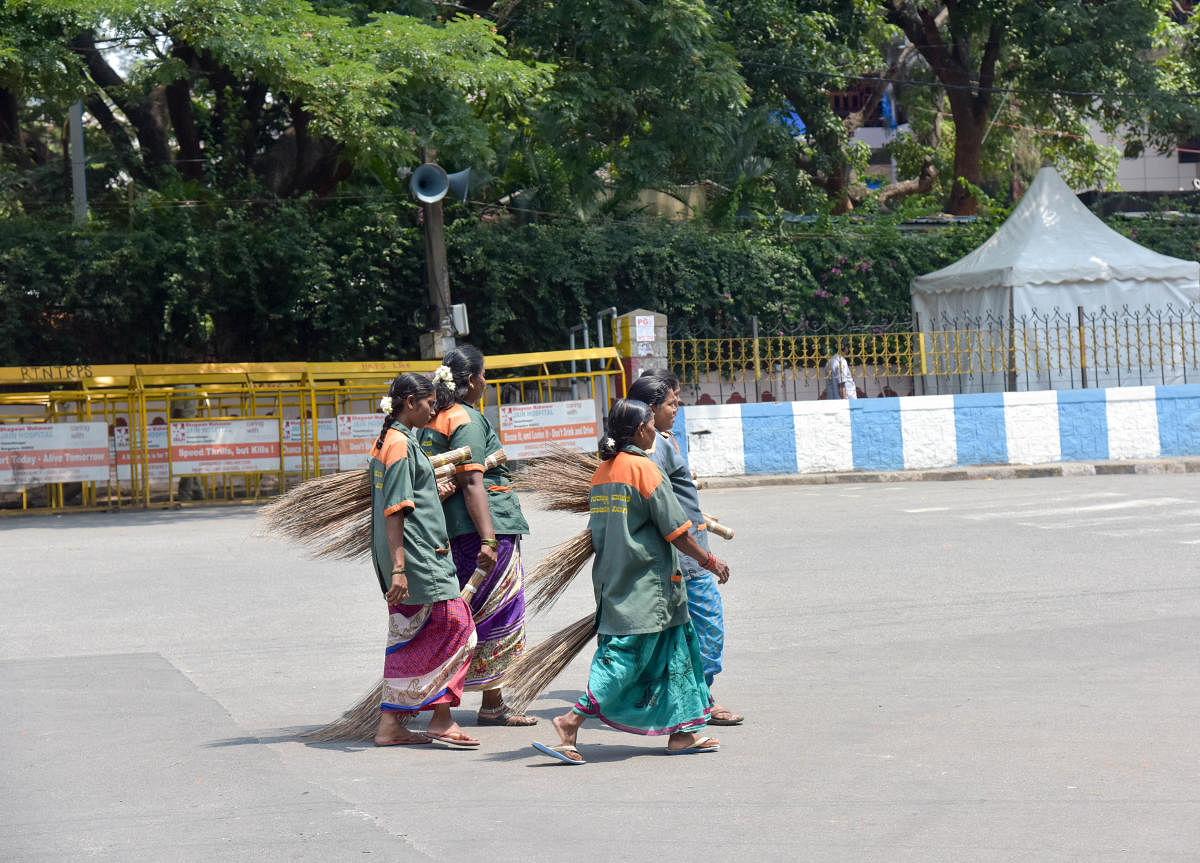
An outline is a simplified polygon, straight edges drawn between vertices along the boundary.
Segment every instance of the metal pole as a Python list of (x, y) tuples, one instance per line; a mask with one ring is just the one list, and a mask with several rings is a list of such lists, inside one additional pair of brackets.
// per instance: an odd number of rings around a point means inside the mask
[[(572, 352), (576, 350), (575, 332), (582, 331), (586, 333), (586, 323), (581, 323), (574, 326), (569, 329), (569, 347)], [(578, 385), (577, 380), (574, 376), (577, 370), (576, 360), (573, 357), (571, 361), (572, 383), (572, 400), (578, 400)]]
[(760, 385), (761, 375), (761, 371), (759, 347), (759, 323), (757, 315), (753, 315), (751, 320), (752, 326), (752, 344), (754, 371), (754, 388), (755, 402), (759, 402), (761, 395)]
[[(605, 315), (609, 315), (612, 320), (617, 316), (617, 308), (614, 306), (600, 311), (596, 317), (596, 321), (598, 341), (597, 346), (601, 348), (605, 347), (605, 341), (602, 320)], [(602, 381), (604, 404), (606, 408), (609, 403), (608, 376), (602, 374)]]
[(1087, 389), (1086, 358), (1085, 336), (1084, 321), (1084, 313), (1082, 305), (1078, 305), (1077, 309), (1079, 340), (1079, 353), (1081, 376), (1081, 388)]
[(83, 225), (87, 220), (88, 208), (85, 175), (85, 160), (83, 144), (82, 114), (83, 110), (82, 101), (78, 101), (71, 106), (69, 113), (71, 160), (72, 166), (72, 181), (74, 212), (74, 221), (76, 225)]

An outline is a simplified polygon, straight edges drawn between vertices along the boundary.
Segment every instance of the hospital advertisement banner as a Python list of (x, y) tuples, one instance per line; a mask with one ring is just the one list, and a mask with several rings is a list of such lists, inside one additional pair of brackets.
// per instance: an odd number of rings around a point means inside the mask
[(283, 462), (285, 471), (298, 472), (306, 468), (311, 470), (313, 463), (313, 437), (315, 433), (319, 454), (319, 467), (321, 472), (333, 472), (339, 470), (339, 448), (337, 423), (334, 417), (317, 418), (314, 428), (313, 420), (287, 419), (283, 421)]
[(22, 488), (31, 485), (66, 482), (103, 482), (109, 479), (109, 454), (107, 424), (103, 422), (83, 422), (79, 423), (47, 423), (0, 425), (0, 487)]
[(366, 468), (369, 454), (379, 436), (383, 420), (383, 414), (365, 414), (337, 415), (338, 470), (352, 470)]
[[(121, 482), (130, 482), (132, 478), (132, 463), (143, 464), (143, 454), (140, 441), (135, 444), (131, 442), (130, 428), (126, 426), (117, 426), (112, 429), (112, 434), (109, 440), (114, 470), (111, 478)], [(166, 481), (169, 477), (169, 455), (168, 426), (164, 424), (149, 426), (146, 430), (145, 457), (148, 461), (148, 476), (151, 481)]]
[(520, 460), (546, 455), (555, 447), (564, 447), (577, 452), (595, 452), (600, 433), (594, 400), (573, 400), (549, 403), (502, 405), (499, 409), (499, 433), (501, 445), (510, 460)]
[(261, 419), (237, 419), (184, 421), (172, 420), (170, 424), (170, 455), (172, 474), (179, 476), (226, 473), (270, 472), (280, 470), (280, 424), (277, 418)]

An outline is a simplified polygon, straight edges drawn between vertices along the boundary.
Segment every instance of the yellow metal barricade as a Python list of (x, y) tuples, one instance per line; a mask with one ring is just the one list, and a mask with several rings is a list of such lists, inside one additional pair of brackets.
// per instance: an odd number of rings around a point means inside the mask
[[(337, 416), (373, 414), (392, 377), (407, 371), (429, 374), (440, 364), (435, 361), (389, 362), (84, 366), (0, 368), (0, 425), (99, 421), (108, 428), (110, 460), (108, 481), (17, 484), (0, 490), (0, 513), (37, 509), (51, 510), (262, 501), (300, 480), (335, 466), (329, 440), (325, 440), (325, 469), (322, 465), (322, 437)], [(488, 380), (483, 406), (583, 397), (603, 400), (624, 389), (624, 369), (613, 347), (486, 357)], [(270, 427), (275, 456), (263, 456), (253, 470), (207, 470), (197, 473), (173, 463), (171, 433), (182, 436), (206, 424), (226, 424), (234, 420), (252, 421), (256, 430)], [(586, 370), (571, 370), (573, 364), (587, 363)]]

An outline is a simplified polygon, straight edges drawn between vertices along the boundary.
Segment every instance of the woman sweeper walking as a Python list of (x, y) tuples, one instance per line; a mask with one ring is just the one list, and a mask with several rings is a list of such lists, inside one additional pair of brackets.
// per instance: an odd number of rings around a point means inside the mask
[[(429, 379), (407, 372), (394, 380), (381, 404), (386, 419), (370, 456), (372, 557), (379, 582), (388, 604), (389, 624), (379, 725), (374, 740), (378, 746), (436, 743), (449, 748), (474, 748), (480, 742), (464, 733), (451, 717), (450, 708), (459, 705), (476, 639), (470, 608), (461, 597), (433, 468), (414, 434), (432, 418), (435, 392)], [(408, 730), (405, 725), (416, 712), (432, 710), (432, 716), (424, 735)]]
[[(629, 388), (629, 397), (643, 401), (650, 406), (659, 437), (650, 455), (669, 481), (685, 514), (693, 524), (689, 532), (700, 548), (709, 552), (709, 537), (704, 516), (700, 508), (699, 495), (688, 464), (681, 452), (672, 432), (678, 408), (679, 381), (672, 373), (662, 371), (647, 373), (637, 379)], [(699, 640), (705, 679), (711, 692), (716, 675), (721, 672), (725, 633), (722, 599), (714, 576), (689, 557), (684, 557), (679, 561), (687, 593), (689, 615)], [(744, 717), (721, 705), (713, 694), (714, 701), (708, 725), (740, 725)]]
[(427, 454), (435, 455), (465, 446), (471, 447), (472, 457), (456, 467), (455, 489), (442, 503), (459, 582), (464, 585), (478, 568), (489, 573), (470, 602), (478, 637), (464, 689), (483, 692), (477, 719), (479, 725), (526, 726), (536, 724), (537, 719), (511, 710), (504, 702), (499, 682), (504, 671), (525, 647), (524, 573), (520, 553), (521, 536), (530, 532), (516, 495), (510, 488), (507, 465), (501, 464), (488, 468), (486, 459), (501, 450), (498, 436), (486, 418), (472, 406), (482, 398), (486, 385), (483, 355), (470, 344), (449, 350), (433, 377), (436, 390), (435, 415), (419, 436)]
[(609, 415), (607, 436), (600, 443), (601, 464), (591, 480), (589, 526), (596, 555), (592, 573), (597, 608), (594, 624), (599, 636), (585, 691), (570, 711), (552, 720), (561, 742), (557, 745), (533, 744), (540, 752), (569, 764), (585, 763), (577, 747), (578, 730), (586, 718), (594, 717), (619, 730), (646, 735), (668, 735), (667, 754), (716, 752), (719, 741), (696, 733), (704, 728), (712, 703), (704, 678), (697, 637), (688, 617), (686, 594), (673, 546), (696, 558), (723, 583), (730, 577), (727, 564), (701, 549), (688, 534), (689, 523), (663, 473), (646, 455), (656, 436), (651, 409), (644, 402), (622, 399), (616, 402)]

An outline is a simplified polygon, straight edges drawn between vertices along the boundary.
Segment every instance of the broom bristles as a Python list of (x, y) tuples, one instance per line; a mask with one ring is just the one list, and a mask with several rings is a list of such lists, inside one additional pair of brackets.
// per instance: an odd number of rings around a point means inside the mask
[(313, 556), (340, 559), (354, 559), (370, 552), (371, 506), (371, 486), (367, 469), (327, 474), (306, 480), (261, 508), (259, 515), (267, 532), (278, 534), (310, 549)]
[(538, 614), (550, 608), (558, 599), (594, 553), (590, 530), (585, 530), (574, 537), (550, 549), (527, 577), (525, 590), (526, 604), (532, 614)]
[(547, 510), (575, 512), (588, 512), (592, 476), (601, 463), (594, 455), (573, 451), (559, 444), (551, 448), (549, 454), (528, 461), (513, 477), (513, 488), (534, 492)]
[(595, 613), (593, 613), (562, 629), (520, 655), (504, 673), (502, 680), (506, 702), (515, 713), (524, 713), (529, 706), (581, 651), (596, 633)]
[[(310, 742), (328, 742), (340, 740), (361, 740), (372, 739), (376, 734), (380, 719), (384, 683), (381, 679), (376, 687), (340, 718), (326, 725), (308, 732), (298, 735), (298, 739)], [(409, 711), (396, 712), (401, 725), (407, 725), (413, 716)]]

